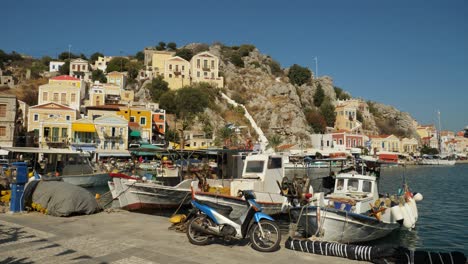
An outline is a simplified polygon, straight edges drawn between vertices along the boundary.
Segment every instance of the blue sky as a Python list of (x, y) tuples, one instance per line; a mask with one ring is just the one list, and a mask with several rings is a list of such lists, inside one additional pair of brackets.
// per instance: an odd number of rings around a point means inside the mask
[(442, 128), (457, 131), (468, 125), (468, 2), (461, 0), (450, 1), (412, 0), (377, 1), (373, 0), (271, 1), (213, 1), (107, 1), (83, 0), (76, 2), (54, 0), (33, 1), (19, 0), (2, 3), (2, 16), (4, 23), (0, 40), (0, 48), (9, 52), (13, 50), (35, 56), (53, 55), (67, 50), (70, 43), (72, 52), (89, 54), (98, 51), (108, 55), (133, 54), (147, 46), (155, 45), (160, 41), (175, 42), (180, 46), (193, 42), (211, 43), (218, 41), (228, 45), (253, 44), (262, 52), (271, 56), (285, 67), (295, 64), (306, 66), (315, 71), (314, 56), (318, 57), (318, 73), (332, 77), (336, 85), (350, 92), (353, 96), (389, 104), (409, 113), (422, 124), (436, 123), (437, 110), (441, 110)]

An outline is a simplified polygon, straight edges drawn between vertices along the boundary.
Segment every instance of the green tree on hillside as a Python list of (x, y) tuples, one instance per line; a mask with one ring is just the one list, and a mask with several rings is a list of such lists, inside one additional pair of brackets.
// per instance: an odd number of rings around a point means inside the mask
[(148, 89), (154, 102), (159, 102), (161, 97), (165, 92), (169, 91), (168, 83), (165, 81), (161, 75), (159, 75), (150, 82), (152, 83), (148, 83), (145, 88)]
[(313, 98), (313, 102), (316, 107), (320, 107), (322, 104), (325, 98), (325, 94), (323, 89), (320, 83), (319, 83), (316, 90), (314, 95)]
[(320, 111), (326, 122), (327, 126), (332, 127), (334, 127), (334, 124), (336, 119), (335, 108), (331, 101), (327, 96), (326, 99), (325, 99), (320, 107)]
[(311, 108), (307, 109), (306, 108), (305, 114), (306, 120), (315, 133), (325, 133), (327, 124), (325, 119), (320, 112), (315, 109), (309, 109)]
[(123, 57), (114, 57), (109, 61), (107, 65), (106, 72), (109, 73), (114, 71), (121, 72), (126, 71), (128, 70), (127, 65), (129, 62), (129, 60), (127, 58)]
[(71, 59), (79, 58), (79, 56), (75, 54), (71, 53), (69, 55), (69, 52), (65, 51), (61, 53), (60, 53), (58, 57), (58, 59), (64, 61), (70, 58)]
[(103, 71), (99, 69), (92, 71), (92, 81), (99, 81), (101, 83), (106, 83), (107, 81), (107, 79)]
[(300, 86), (302, 85), (310, 82), (312, 74), (310, 70), (308, 68), (302, 67), (296, 64), (294, 64), (294, 65), (290, 67), (288, 76), (292, 84)]
[(135, 56), (135, 58), (139, 61), (144, 61), (144, 52), (140, 51), (138, 51)]
[(175, 56), (178, 56), (188, 61), (190, 61), (194, 54), (193, 54), (192, 50), (183, 48), (183, 49), (176, 50), (178, 51), (176, 53)]
[(97, 52), (93, 53), (90, 57), (90, 63), (93, 64), (94, 64), (94, 62), (98, 60), (99, 57), (104, 57), (104, 55), (103, 54), (99, 52)]
[(217, 145), (220, 144), (227, 147), (229, 146), (232, 140), (233, 135), (234, 137), (234, 132), (231, 128), (224, 126), (219, 129), (218, 130), (216, 134), (216, 138), (218, 142), (216, 142)]
[(243, 68), (245, 66), (241, 56), (236, 52), (234, 53), (230, 56), (230, 62), (237, 67)]
[(156, 46), (156, 50), (161, 51), (165, 50), (166, 48), (166, 43), (161, 41), (161, 42), (158, 43), (158, 46)]
[(177, 44), (174, 42), (170, 42), (167, 44), (167, 48), (172, 51), (178, 50), (177, 49)]
[(161, 109), (165, 109), (168, 113), (176, 114), (177, 112), (176, 92), (177, 91), (172, 90), (168, 90), (167, 92), (162, 93), (159, 99), (159, 105)]
[(59, 70), (59, 74), (62, 75), (69, 75), (70, 65), (70, 60), (66, 59), (64, 64), (61, 66), (60, 66)]
[(277, 134), (272, 134), (268, 139), (268, 143), (266, 147), (267, 149), (272, 148), (273, 148), (276, 153), (278, 149), (278, 148), (283, 142), (283, 140), (281, 136)]

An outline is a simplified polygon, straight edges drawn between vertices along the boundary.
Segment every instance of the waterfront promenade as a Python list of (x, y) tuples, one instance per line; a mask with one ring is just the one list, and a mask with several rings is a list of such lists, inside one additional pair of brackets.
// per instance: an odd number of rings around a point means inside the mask
[(217, 243), (206, 246), (195, 246), (190, 244), (185, 234), (167, 230), (170, 225), (167, 217), (142, 214), (118, 210), (111, 212), (103, 212), (95, 215), (61, 218), (44, 215), (39, 213), (9, 214), (0, 214), (0, 263), (117, 263), (121, 264), (180, 263), (188, 264), (203, 263), (272, 263), (322, 263), (333, 264), (358, 262), (342, 258), (322, 256), (288, 250), (284, 248), (284, 236), (282, 243), (282, 247), (279, 251), (272, 253), (263, 253), (255, 251), (248, 245), (239, 244), (225, 245)]

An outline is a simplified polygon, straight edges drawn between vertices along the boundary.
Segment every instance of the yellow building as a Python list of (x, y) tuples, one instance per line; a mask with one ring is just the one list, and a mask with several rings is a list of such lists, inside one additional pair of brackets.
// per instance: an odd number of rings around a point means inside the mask
[(371, 141), (371, 153), (375, 154), (380, 151), (397, 152), (399, 152), (400, 146), (400, 142), (399, 138), (393, 135), (377, 135), (373, 136), (368, 136)]
[(156, 77), (159, 73), (159, 75), (163, 75), (164, 74), (165, 64), (166, 61), (175, 55), (175, 52), (167, 51), (160, 51), (152, 50), (151, 52), (152, 56), (151, 63), (153, 75), (153, 77)]
[(112, 72), (111, 72), (106, 75), (108, 85), (109, 84), (114, 84), (118, 86), (121, 89), (125, 88), (127, 78), (125, 73), (117, 72), (118, 71), (114, 71)]
[(124, 89), (120, 90), (120, 103), (123, 104), (129, 104), (129, 103), (134, 101), (134, 91), (132, 90), (122, 90)]
[(362, 125), (357, 119), (357, 110), (359, 106), (358, 103), (350, 102), (345, 101), (345, 102), (339, 104), (335, 106), (335, 115), (336, 113), (335, 128), (337, 130), (344, 130), (352, 132), (356, 132), (360, 133)]
[[(119, 111), (117, 111), (117, 115), (121, 116), (126, 119), (131, 127), (132, 133), (129, 135), (136, 137), (140, 137), (144, 140), (150, 141), (152, 137), (152, 111), (148, 109), (137, 107), (128, 106), (126, 107), (120, 107)], [(138, 133), (132, 131), (138, 131)]]
[(97, 106), (104, 105), (105, 103), (105, 97), (106, 97), (104, 89), (100, 87), (92, 87), (89, 91), (89, 99), (87, 107), (88, 106)]
[(407, 154), (411, 153), (416, 154), (418, 151), (419, 143), (417, 139), (413, 138), (402, 138), (401, 140), (399, 152), (402, 153), (407, 153)]
[(169, 58), (165, 61), (164, 72), (164, 81), (168, 82), (168, 86), (172, 89), (177, 89), (181, 88), (185, 85), (190, 85), (190, 63), (186, 60), (178, 56)]
[(435, 126), (431, 124), (432, 125), (423, 125), (417, 126), (416, 131), (418, 135), (422, 138), (432, 137), (437, 134), (437, 132)]
[(83, 81), (77, 78), (65, 75), (62, 75), (49, 79), (49, 83), (44, 85), (39, 86), (38, 99), (38, 104), (41, 105), (47, 103), (52, 102), (68, 106), (79, 111), (81, 103), (81, 99), (84, 98), (85, 92), (85, 86)]
[(44, 104), (33, 106), (29, 108), (28, 121), (28, 132), (34, 132), (35, 137), (40, 147), (62, 147), (67, 146), (70, 140), (71, 132), (71, 125), (76, 119), (79, 114), (77, 110), (57, 103), (47, 103)]
[(206, 51), (197, 54), (193, 56), (190, 62), (191, 68), (191, 74), (192, 82), (206, 82), (211, 84), (217, 87), (224, 87), (224, 78), (219, 76), (219, 58), (210, 53)]

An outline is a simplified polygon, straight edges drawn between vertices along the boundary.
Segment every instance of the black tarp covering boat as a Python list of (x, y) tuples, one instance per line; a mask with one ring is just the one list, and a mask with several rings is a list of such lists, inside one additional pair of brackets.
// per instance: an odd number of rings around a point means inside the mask
[(60, 181), (51, 181), (37, 180), (28, 183), (25, 188), (23, 198), (24, 204), (24, 208), (32, 208), (38, 205), (47, 210), (47, 214), (54, 216), (68, 216), (86, 214), (93, 214), (102, 210), (95, 198), (89, 191), (81, 187)]

